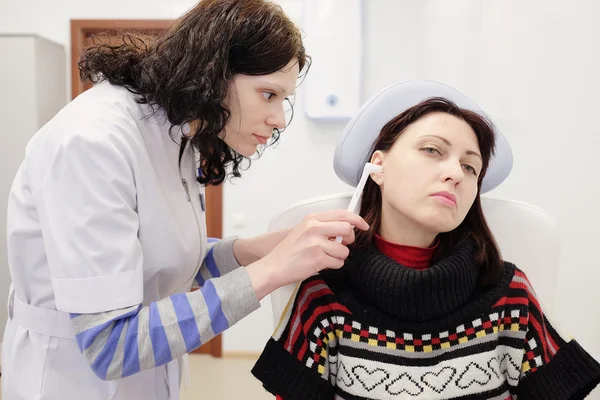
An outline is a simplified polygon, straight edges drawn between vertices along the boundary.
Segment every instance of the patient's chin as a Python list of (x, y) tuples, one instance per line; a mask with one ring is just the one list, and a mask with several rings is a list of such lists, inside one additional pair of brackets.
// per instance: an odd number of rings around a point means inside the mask
[(452, 231), (458, 227), (462, 221), (457, 221), (452, 218), (437, 216), (431, 216), (427, 221), (423, 221), (423, 225), (425, 226), (426, 230), (430, 232), (434, 232), (437, 234), (442, 233), (446, 233)]

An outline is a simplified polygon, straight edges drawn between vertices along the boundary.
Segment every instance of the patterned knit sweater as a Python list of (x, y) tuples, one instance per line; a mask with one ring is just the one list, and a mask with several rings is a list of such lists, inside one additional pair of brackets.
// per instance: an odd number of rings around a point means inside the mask
[(466, 242), (447, 258), (424, 271), (403, 267), (374, 248), (366, 252), (351, 255), (341, 270), (324, 272), (301, 283), (292, 297), (273, 336), (252, 371), (268, 391), (285, 400), (304, 399), (485, 399), (554, 400), (583, 399), (600, 381), (600, 365), (574, 340), (565, 336), (544, 312), (526, 275), (510, 263), (505, 263), (504, 275), (494, 287), (483, 287), (478, 284), (478, 269), (473, 261), (474, 245)]

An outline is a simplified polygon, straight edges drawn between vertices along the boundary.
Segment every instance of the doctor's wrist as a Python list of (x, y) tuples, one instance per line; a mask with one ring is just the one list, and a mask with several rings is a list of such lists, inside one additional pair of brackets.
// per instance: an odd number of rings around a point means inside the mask
[(264, 258), (263, 258), (247, 266), (246, 270), (249, 276), (253, 288), (259, 301), (279, 287), (278, 278), (276, 275), (276, 269)]
[(247, 266), (259, 260), (263, 255), (259, 254), (258, 249), (253, 239), (249, 239), (237, 238), (233, 244), (233, 250), (234, 256), (240, 266)]

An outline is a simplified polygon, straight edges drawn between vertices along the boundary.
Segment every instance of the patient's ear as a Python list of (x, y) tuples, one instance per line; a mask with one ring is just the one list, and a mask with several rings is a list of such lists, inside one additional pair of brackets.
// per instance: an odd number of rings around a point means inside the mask
[[(373, 153), (373, 154), (370, 161), (372, 164), (379, 165), (383, 166), (383, 164), (385, 157), (385, 153), (379, 150), (378, 150)], [(383, 175), (384, 171), (382, 169), (382, 172), (372, 173), (370, 175), (373, 180), (376, 184), (380, 186), (383, 182)]]

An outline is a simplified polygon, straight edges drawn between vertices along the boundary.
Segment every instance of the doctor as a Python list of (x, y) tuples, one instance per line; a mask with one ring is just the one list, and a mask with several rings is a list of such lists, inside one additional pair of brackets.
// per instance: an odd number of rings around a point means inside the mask
[[(180, 372), (187, 354), (260, 307), (259, 300), (280, 286), (307, 278), (322, 269), (341, 267), (348, 254), (347, 244), (354, 242), (353, 225), (366, 231), (367, 225), (359, 216), (343, 211), (313, 215), (291, 231), (267, 234), (251, 239), (228, 238), (218, 241), (207, 240), (203, 198), (205, 185), (221, 184), (229, 173), (238, 177), (240, 164), (260, 146), (275, 140), (285, 126), (284, 105), (295, 90), (297, 78), (308, 62), (299, 31), (277, 5), (263, 0), (203, 0), (154, 44), (142, 38), (126, 36), (120, 46), (96, 45), (85, 51), (80, 62), (81, 76), (98, 84), (72, 101), (32, 138), (11, 189), (8, 212), (8, 251), (12, 285), (2, 352), (2, 399), (174, 400), (179, 397)], [(343, 235), (345, 244), (338, 244), (329, 237)]]

